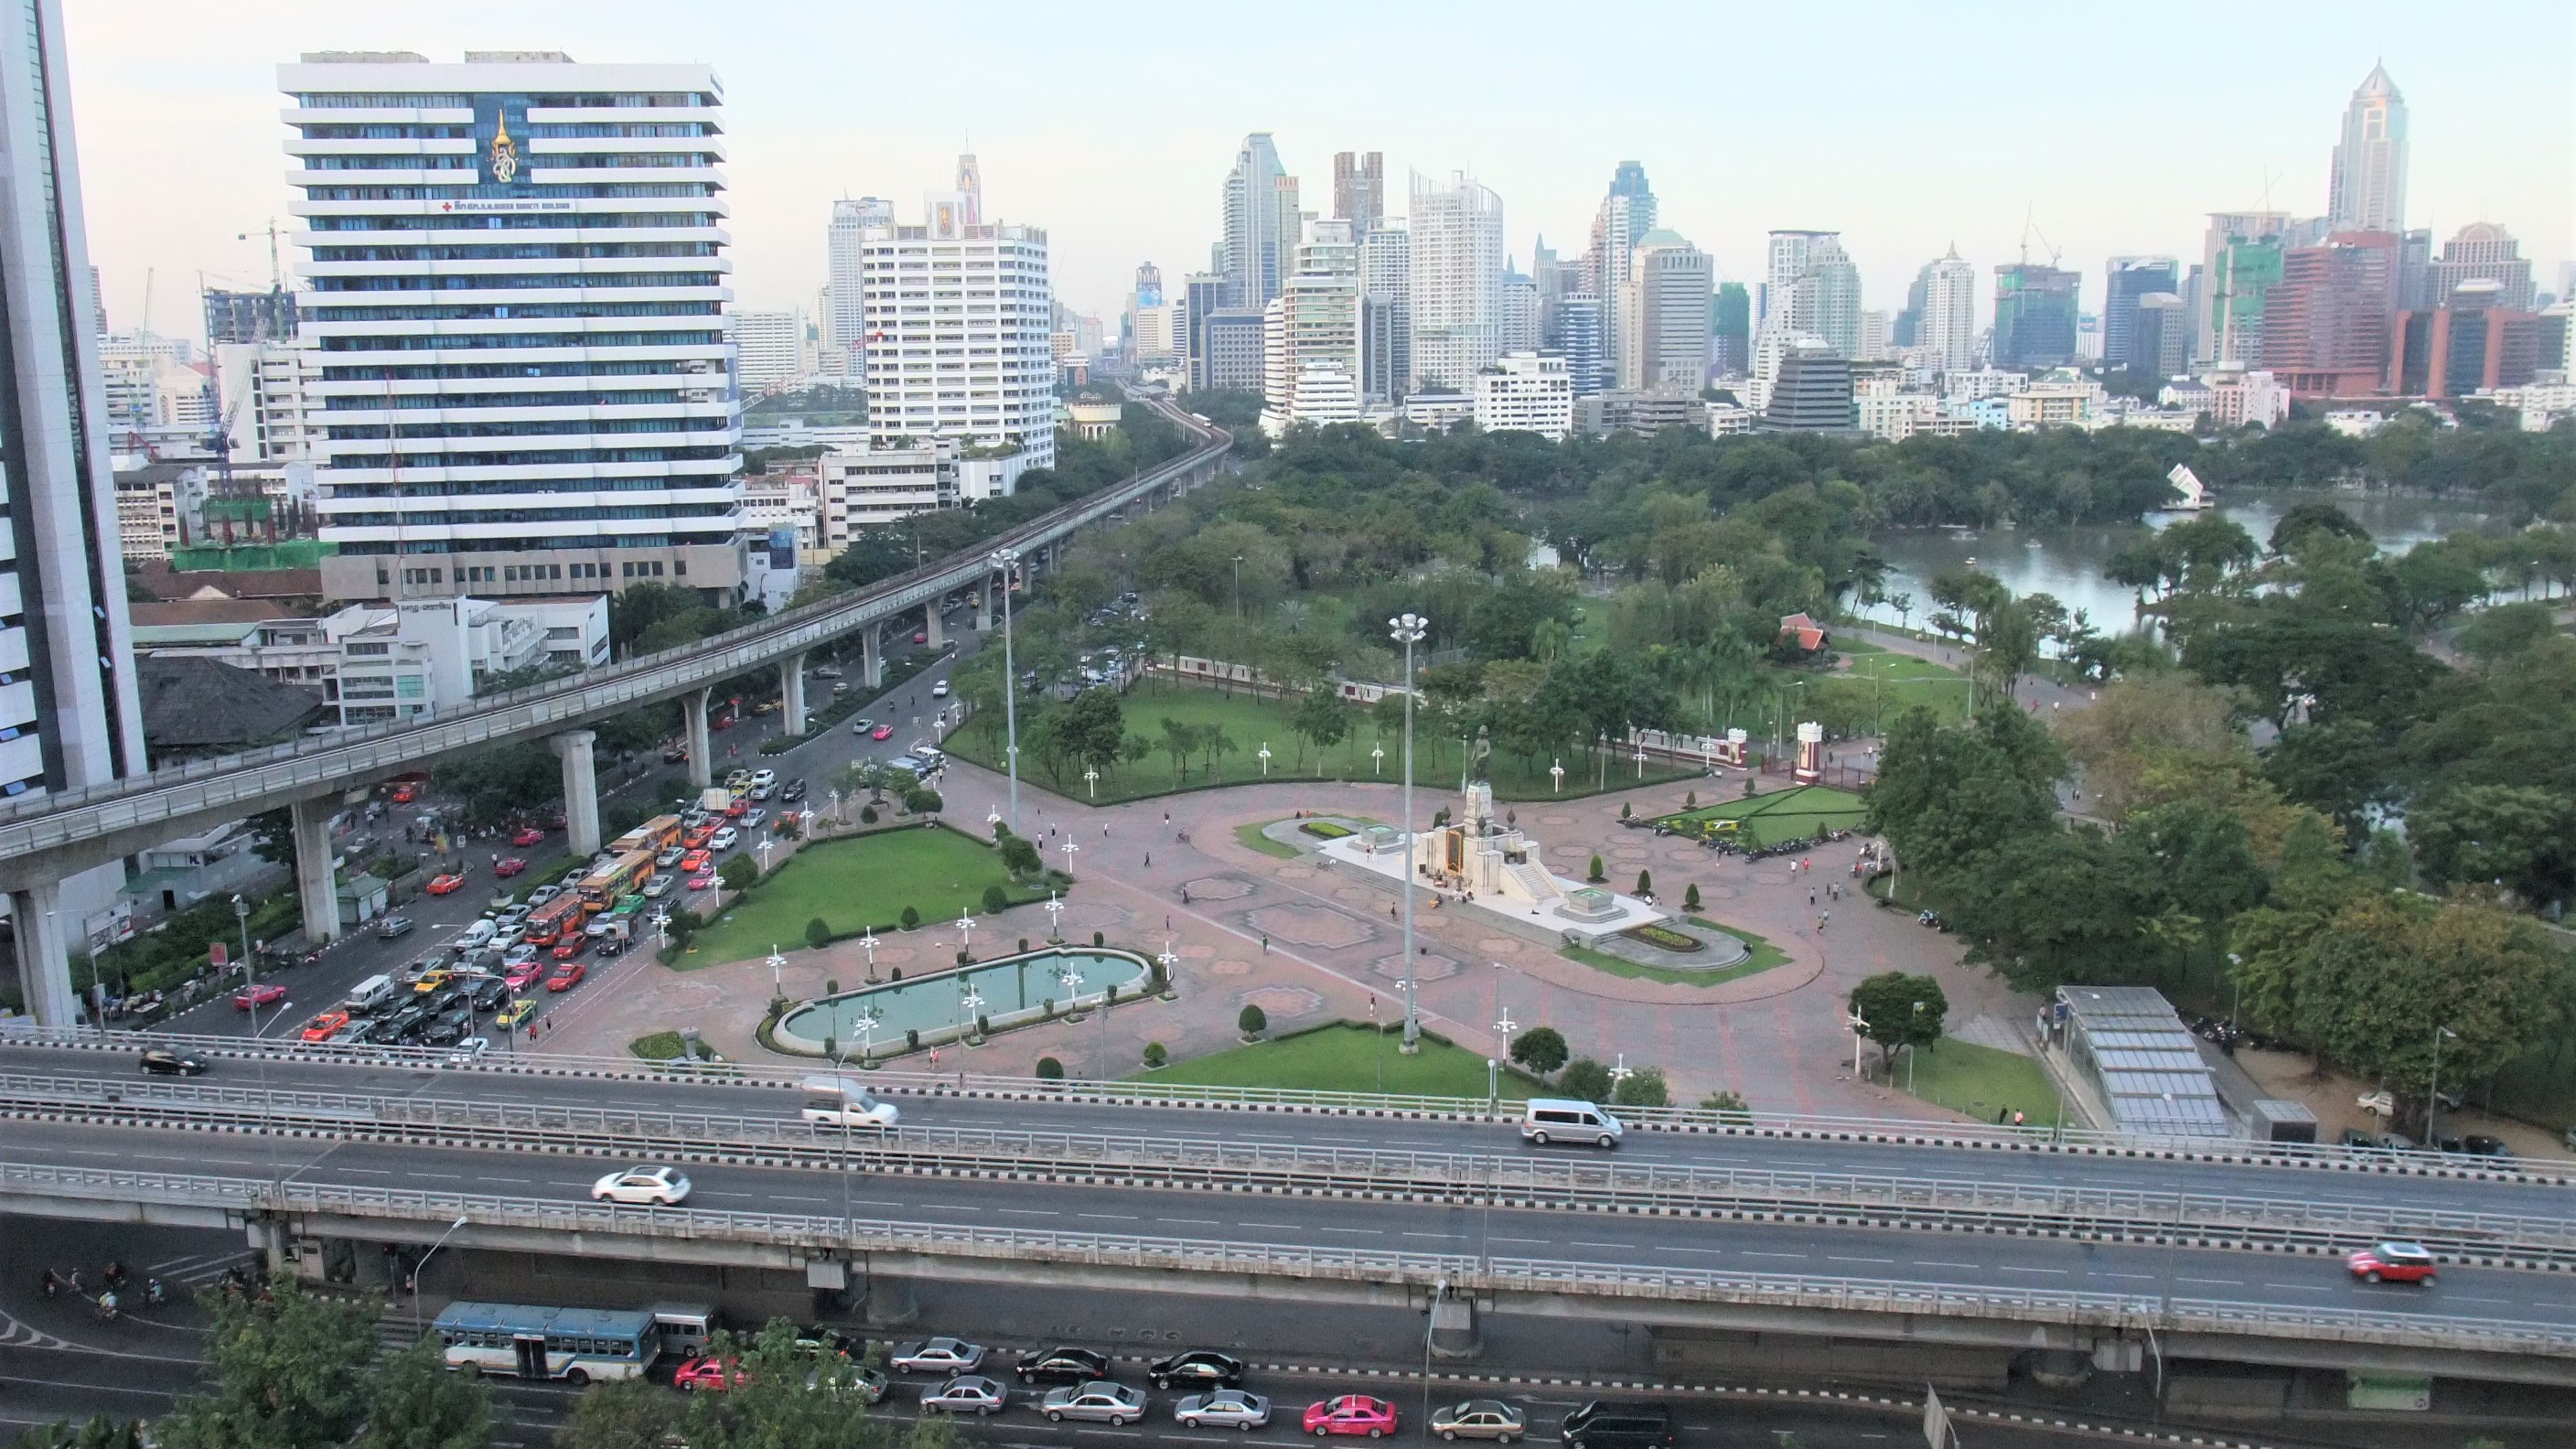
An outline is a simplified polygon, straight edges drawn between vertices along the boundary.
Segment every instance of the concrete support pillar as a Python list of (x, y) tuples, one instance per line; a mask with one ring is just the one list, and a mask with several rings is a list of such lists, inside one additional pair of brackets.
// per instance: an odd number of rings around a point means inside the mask
[(870, 692), (881, 688), (883, 679), (883, 633), (881, 624), (870, 624), (862, 630), (863, 652), (863, 683)]
[(979, 634), (989, 632), (992, 627), (994, 598), (992, 585), (989, 580), (978, 585), (975, 591), (975, 627)]
[(947, 641), (940, 599), (935, 599), (924, 605), (926, 623), (925, 630), (928, 646), (935, 651), (945, 647)]
[(898, 1327), (911, 1322), (919, 1316), (920, 1310), (914, 1284), (910, 1279), (889, 1277), (872, 1272), (865, 1277), (863, 1320), (869, 1327)]
[(566, 813), (568, 849), (577, 857), (587, 857), (597, 853), (601, 846), (594, 758), (595, 731), (575, 730), (550, 738), (549, 743), (562, 760), (563, 786)]
[(1473, 1359), (1480, 1352), (1481, 1344), (1471, 1301), (1458, 1297), (1445, 1297), (1431, 1305), (1430, 1345), (1432, 1356), (1447, 1360)]
[(782, 662), (782, 732), (789, 736), (803, 735), (807, 721), (805, 686), (807, 654), (799, 651)]
[(298, 891), (307, 945), (316, 947), (338, 938), (341, 933), (337, 900), (335, 859), (329, 836), (329, 824), (336, 797), (327, 796), (293, 803), (290, 807), (290, 829), (295, 857)]
[(710, 733), (708, 726), (708, 709), (712, 688), (703, 688), (680, 698), (690, 779), (693, 786), (702, 791), (711, 784)]
[(10, 903), (22, 1000), (40, 1027), (67, 1028), (76, 1025), (78, 1004), (69, 973), (67, 922), (61, 919), (61, 890), (59, 881), (47, 881), (11, 892)]

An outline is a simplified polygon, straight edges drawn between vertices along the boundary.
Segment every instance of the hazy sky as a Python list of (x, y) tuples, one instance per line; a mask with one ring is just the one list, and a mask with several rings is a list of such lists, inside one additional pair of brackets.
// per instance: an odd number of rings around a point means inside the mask
[(1050, 229), (1059, 295), (1079, 309), (1115, 316), (1139, 260), (1156, 261), (1169, 283), (1206, 265), (1223, 179), (1244, 132), (1269, 129), (1311, 208), (1329, 213), (1333, 152), (1383, 150), (1398, 212), (1406, 171), (1468, 170), (1504, 198), (1510, 252), (1526, 267), (1534, 233), (1576, 253), (1616, 162), (1642, 160), (1669, 225), (1713, 253), (1724, 279), (1757, 276), (1766, 228), (1839, 228), (1865, 277), (1867, 306), (1895, 308), (1915, 269), (1954, 240), (1982, 277), (2017, 253), (2027, 212), (2098, 305), (2102, 259), (2116, 252), (2198, 254), (2203, 212), (2272, 204), (2303, 215), (2323, 211), (2330, 151), (2349, 92), (2382, 56), (2412, 109), (2409, 222), (2445, 236), (2472, 219), (2504, 222), (2549, 288), (2576, 247), (2576, 4), (2546, 0), (2429, 13), (2420, 2), (2301, 4), (1846, 3), (1835, 6), (1310, 2), (1296, 7), (1025, 3), (880, 4), (774, 0), (443, 0), (438, 5), (337, 0), (65, 0), (91, 243), (114, 326), (140, 321), (150, 269), (157, 329), (194, 334), (196, 280), (264, 285), (267, 218), (290, 221), (275, 66), (308, 49), (408, 49), (451, 62), (465, 49), (560, 48), (578, 60), (709, 61), (725, 84), (736, 288), (746, 306), (812, 305), (831, 197), (886, 195), (910, 221), (970, 138), (983, 166), (987, 214)]

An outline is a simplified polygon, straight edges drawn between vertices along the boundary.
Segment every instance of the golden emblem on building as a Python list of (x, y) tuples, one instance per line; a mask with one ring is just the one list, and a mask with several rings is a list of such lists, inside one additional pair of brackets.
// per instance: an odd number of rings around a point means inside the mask
[(496, 132), (492, 142), (489, 159), (489, 169), (496, 182), (504, 185), (513, 184), (521, 166), (519, 151), (507, 129), (506, 111), (496, 111)]

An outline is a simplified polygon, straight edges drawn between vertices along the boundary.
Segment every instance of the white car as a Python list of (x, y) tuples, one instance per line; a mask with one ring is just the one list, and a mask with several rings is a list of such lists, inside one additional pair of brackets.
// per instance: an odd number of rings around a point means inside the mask
[(1133, 1387), (1109, 1381), (1095, 1381), (1079, 1385), (1054, 1388), (1044, 1396), (1040, 1409), (1052, 1423), (1069, 1419), (1106, 1423), (1116, 1428), (1144, 1417), (1147, 1403), (1146, 1395)]
[(767, 821), (769, 813), (765, 808), (752, 808), (741, 819), (740, 828), (747, 830), (757, 829)]
[(727, 826), (718, 829), (709, 840), (710, 849), (720, 851), (730, 849), (739, 842), (739, 832), (733, 826)]
[(775, 785), (777, 777), (774, 769), (765, 767), (755, 771), (751, 780), (752, 786), (756, 788)]
[(1176, 1407), (1175, 1417), (1183, 1426), (1195, 1428), (1210, 1424), (1220, 1427), (1235, 1427), (1246, 1432), (1266, 1426), (1270, 1417), (1270, 1403), (1264, 1396), (1237, 1389), (1219, 1389), (1183, 1398)]
[(932, 691), (934, 698), (946, 698), (950, 692), (949, 682), (945, 679), (941, 679), (934, 684)]
[(988, 1351), (984, 1346), (949, 1337), (936, 1337), (925, 1341), (900, 1345), (890, 1357), (889, 1366), (898, 1371), (950, 1374), (970, 1373), (981, 1365)]
[(2396, 1104), (2392, 1093), (2384, 1089), (2364, 1094), (2358, 1097), (2357, 1106), (2362, 1110), (2378, 1117), (2390, 1117), (2395, 1114)]
[(685, 1201), (691, 1189), (690, 1180), (675, 1168), (667, 1166), (647, 1166), (613, 1172), (600, 1178), (594, 1186), (592, 1195), (595, 1200), (636, 1205), (675, 1206)]
[(649, 899), (656, 899), (668, 894), (675, 888), (677, 876), (669, 874), (661, 874), (648, 881), (642, 890), (642, 894)]

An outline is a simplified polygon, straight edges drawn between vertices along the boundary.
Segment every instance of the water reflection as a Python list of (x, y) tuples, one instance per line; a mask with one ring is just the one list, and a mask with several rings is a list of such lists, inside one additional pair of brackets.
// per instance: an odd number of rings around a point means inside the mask
[[(2124, 632), (2134, 625), (2135, 592), (2102, 576), (2108, 559), (2149, 533), (2193, 514), (2150, 514), (2145, 524), (2039, 529), (1941, 529), (1890, 531), (1873, 537), (1872, 546), (1890, 565), (1884, 592), (1912, 595), (1911, 625), (1920, 629), (1933, 604), (1928, 581), (1944, 572), (1972, 565), (1996, 575), (2014, 595), (2049, 592), (2070, 610), (2084, 610), (2094, 627), (2108, 633)], [(2480, 527), (2489, 516), (2472, 501), (2280, 489), (2221, 498), (2212, 512), (2236, 521), (2261, 546), (2284, 513), (2302, 503), (2332, 503), (2365, 528), (2383, 552), (2403, 552), (2417, 543)], [(1906, 622), (1892, 606), (1863, 609), (1863, 616), (1892, 623)]]

